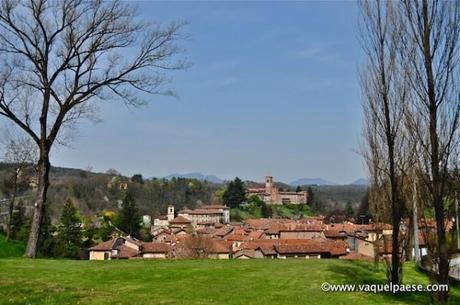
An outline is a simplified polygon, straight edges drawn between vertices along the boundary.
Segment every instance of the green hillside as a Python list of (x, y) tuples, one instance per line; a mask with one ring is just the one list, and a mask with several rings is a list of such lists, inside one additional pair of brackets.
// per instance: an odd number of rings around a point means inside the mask
[[(396, 295), (389, 293), (343, 292), (323, 292), (320, 287), (323, 282), (334, 284), (344, 284), (385, 283), (385, 275), (383, 267), (378, 273), (374, 273), (372, 264), (368, 263), (329, 259), (319, 260), (231, 260), (227, 261), (211, 260), (167, 260), (99, 261), (45, 260), (17, 259), (0, 259), (0, 304), (101, 304), (123, 304), (130, 305), (143, 304), (224, 305), (250, 304), (255, 305), (269, 304), (274, 305), (331, 304), (338, 305), (377, 304), (385, 305), (398, 304), (430, 304), (430, 295), (426, 293), (407, 293)], [(418, 272), (412, 264), (407, 264), (404, 273), (406, 283), (428, 284), (429, 280), (423, 273)], [(451, 304), (460, 304), (459, 287), (450, 289), (454, 296)]]

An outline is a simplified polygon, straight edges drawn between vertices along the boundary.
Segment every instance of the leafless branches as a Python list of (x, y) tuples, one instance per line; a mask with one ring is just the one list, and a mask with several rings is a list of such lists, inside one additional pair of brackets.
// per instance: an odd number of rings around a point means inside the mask
[(184, 23), (178, 22), (165, 27), (143, 22), (138, 18), (136, 10), (128, 3), (117, 0), (107, 1), (64, 0), (60, 1), (36, 0), (21, 1), (5, 0), (0, 3), (0, 114), (15, 124), (31, 137), (40, 149), (39, 169), (40, 173), (39, 185), (40, 193), (27, 252), (29, 256), (35, 256), (39, 225), (48, 187), (49, 153), (64, 126), (68, 126), (82, 118), (96, 118), (97, 102), (119, 100), (130, 106), (139, 106), (145, 104), (147, 95), (154, 94), (173, 94), (166, 86), (169, 80), (168, 72), (186, 67), (186, 62), (176, 59), (176, 55), (182, 51), (176, 43), (183, 38), (180, 31)]

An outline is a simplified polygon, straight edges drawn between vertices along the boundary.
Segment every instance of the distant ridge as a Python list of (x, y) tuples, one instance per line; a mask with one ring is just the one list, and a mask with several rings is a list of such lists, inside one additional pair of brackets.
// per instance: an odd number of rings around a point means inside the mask
[(320, 186), (325, 185), (338, 185), (337, 183), (323, 179), (324, 178), (300, 178), (289, 183), (290, 186), (312, 185), (318, 185)]
[(191, 173), (179, 174), (177, 173), (169, 175), (164, 177), (166, 179), (170, 179), (174, 177), (177, 178), (181, 178), (196, 179), (202, 181), (206, 181), (218, 184), (220, 184), (224, 182), (224, 180), (214, 175), (210, 175), (204, 174), (197, 172), (193, 172)]
[(370, 183), (368, 179), (364, 178), (359, 178), (361, 179), (358, 179), (351, 183), (349, 184), (351, 185), (368, 186), (369, 186)]

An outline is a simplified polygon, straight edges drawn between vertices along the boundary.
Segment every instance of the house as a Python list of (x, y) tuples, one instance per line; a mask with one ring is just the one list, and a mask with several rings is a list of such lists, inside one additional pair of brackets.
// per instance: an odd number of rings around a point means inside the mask
[(224, 242), (220, 241), (214, 241), (208, 251), (208, 258), (215, 259), (229, 259), (230, 257), (230, 250), (229, 248)]
[(169, 220), (169, 224), (170, 228), (180, 228), (182, 229), (187, 227), (191, 225), (191, 221), (185, 217), (179, 216), (177, 217), (176, 217), (170, 221)]
[(284, 224), (279, 227), (279, 238), (282, 239), (324, 239), (326, 238), (324, 234), (322, 226), (318, 225), (312, 225), (296, 223), (287, 223), (289, 224)]
[(130, 237), (116, 237), (112, 239), (95, 246), (89, 249), (89, 260), (94, 260), (128, 259), (137, 258), (168, 258), (172, 250), (172, 246), (164, 243), (147, 243), (139, 241)]
[(262, 255), (260, 251), (245, 249), (244, 249), (237, 251), (233, 256), (234, 259), (250, 259), (259, 258), (263, 258), (263, 253)]
[(306, 204), (308, 201), (308, 193), (305, 191), (296, 192), (282, 191), (274, 185), (272, 176), (265, 176), (265, 187), (249, 188), (247, 191), (247, 196), (257, 196), (268, 204), (281, 204), (285, 203), (290, 204)]
[(277, 258), (283, 259), (290, 258), (321, 259), (322, 258), (337, 258), (341, 256), (345, 256), (348, 252), (347, 244), (344, 242), (339, 242), (328, 240), (317, 240), (312, 239), (308, 240), (289, 240), (286, 242), (281, 242), (277, 245), (274, 246), (277, 252)]
[(134, 257), (138, 255), (141, 249), (142, 244), (143, 243), (130, 237), (116, 237), (93, 247), (89, 249), (89, 260), (99, 260), (122, 259), (126, 259)]
[(187, 226), (191, 226), (196, 229), (217, 227), (215, 225), (221, 223), (226, 224), (230, 222), (230, 213), (229, 208), (224, 205), (204, 205), (196, 209), (191, 209), (185, 208), (179, 211), (176, 218), (175, 215), (174, 206), (168, 205), (167, 215), (160, 216), (154, 219), (152, 229), (152, 233), (160, 227), (179, 227), (183, 228)]
[(149, 243), (143, 243), (141, 252), (141, 256), (144, 258), (149, 258), (164, 259), (169, 257), (172, 253), (172, 247), (170, 244), (162, 243), (155, 243), (151, 242)]
[(204, 226), (216, 223), (225, 223), (225, 224), (230, 222), (230, 212), (228, 207), (224, 205), (203, 205), (196, 209), (192, 210), (186, 208), (178, 212), (178, 215), (191, 220), (194, 227), (198, 226)]

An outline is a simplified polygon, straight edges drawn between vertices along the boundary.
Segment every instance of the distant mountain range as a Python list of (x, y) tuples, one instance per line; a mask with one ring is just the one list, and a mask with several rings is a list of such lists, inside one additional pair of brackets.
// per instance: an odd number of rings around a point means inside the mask
[[(194, 172), (190, 173), (186, 173), (182, 174), (177, 173), (166, 176), (163, 178), (170, 179), (174, 177), (179, 178), (183, 178), (196, 179), (202, 181), (208, 181), (213, 183), (220, 184), (225, 182), (225, 180), (220, 178), (215, 175), (209, 174), (205, 174), (198, 172)], [(341, 184), (318, 177), (314, 178), (303, 178), (297, 179), (289, 183), (289, 185), (294, 187), (304, 185), (332, 186), (341, 185)], [(369, 185), (369, 181), (365, 178), (361, 178), (348, 184), (343, 184), (346, 185), (365, 186)], [(276, 183), (276, 177), (275, 180)]]
[(369, 186), (369, 184), (370, 184), (368, 179), (364, 178), (361, 178), (351, 183), (350, 185)]
[(172, 174), (165, 177), (163, 178), (170, 179), (174, 177), (178, 178), (182, 178), (195, 179), (202, 181), (206, 181), (219, 184), (224, 182), (224, 180), (214, 175), (210, 175), (204, 174), (197, 172), (192, 172), (194, 173), (176, 174)]
[(337, 185), (337, 183), (333, 182), (320, 178), (300, 178), (289, 183), (290, 186), (312, 185), (321, 185), (319, 186), (326, 185)]

